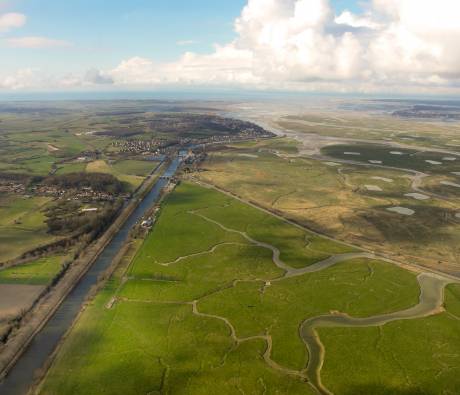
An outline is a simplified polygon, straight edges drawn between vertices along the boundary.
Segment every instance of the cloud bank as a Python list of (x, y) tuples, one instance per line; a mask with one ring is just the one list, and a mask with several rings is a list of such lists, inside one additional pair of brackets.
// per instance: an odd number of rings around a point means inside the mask
[[(135, 57), (121, 61), (116, 67), (106, 70), (92, 70), (92, 78), (88, 78), (88, 74), (73, 79), (77, 85), (106, 84), (134, 87), (155, 87), (169, 85), (229, 86), (262, 89), (266, 88), (275, 89), (317, 91), (410, 92), (440, 92), (459, 93), (460, 82), (460, 0), (371, 0), (360, 15), (345, 10), (340, 16), (335, 14), (328, 0), (249, 0), (234, 23), (235, 40), (226, 44), (216, 45), (212, 53), (204, 55), (187, 52), (176, 62), (158, 63), (151, 59)], [(62, 79), (56, 79), (54, 83), (58, 85)]]

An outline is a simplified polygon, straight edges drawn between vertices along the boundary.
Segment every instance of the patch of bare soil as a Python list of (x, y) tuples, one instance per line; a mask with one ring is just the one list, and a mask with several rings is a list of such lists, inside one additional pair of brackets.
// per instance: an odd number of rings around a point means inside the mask
[(23, 310), (28, 309), (38, 297), (43, 290), (45, 286), (36, 285), (6, 284), (0, 284), (0, 321), (18, 315)]

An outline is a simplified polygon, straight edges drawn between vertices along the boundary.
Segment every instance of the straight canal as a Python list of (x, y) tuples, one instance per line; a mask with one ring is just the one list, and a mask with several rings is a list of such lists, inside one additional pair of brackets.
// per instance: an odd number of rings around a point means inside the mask
[(91, 267), (58, 308), (52, 317), (36, 335), (28, 347), (19, 358), (0, 385), (0, 395), (23, 395), (27, 393), (34, 382), (37, 371), (43, 367), (63, 336), (70, 327), (78, 314), (90, 290), (97, 282), (99, 277), (108, 267), (126, 240), (131, 229), (158, 200), (162, 190), (168, 184), (168, 178), (174, 176), (181, 162), (181, 154), (170, 163), (167, 169), (129, 217), (120, 230), (109, 243)]

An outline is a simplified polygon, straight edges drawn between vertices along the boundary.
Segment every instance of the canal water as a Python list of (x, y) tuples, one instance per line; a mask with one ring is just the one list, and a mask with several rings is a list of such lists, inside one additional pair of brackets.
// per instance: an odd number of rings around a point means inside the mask
[[(152, 189), (129, 217), (118, 233), (114, 237), (88, 271), (63, 302), (52, 317), (36, 336), (6, 377), (0, 384), (0, 395), (23, 395), (27, 393), (35, 378), (38, 370), (43, 367), (46, 361), (55, 349), (59, 341), (69, 328), (79, 312), (90, 290), (97, 282), (99, 277), (108, 267), (126, 240), (131, 229), (158, 200), (162, 190), (167, 184), (169, 180), (161, 178), (156, 183)], [(164, 177), (173, 177), (180, 163), (180, 158), (175, 158), (163, 174)]]

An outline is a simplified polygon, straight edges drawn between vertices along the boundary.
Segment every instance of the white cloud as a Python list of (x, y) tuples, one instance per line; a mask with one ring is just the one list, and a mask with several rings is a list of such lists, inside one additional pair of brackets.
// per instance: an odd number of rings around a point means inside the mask
[(6, 13), (4, 14), (0, 14), (0, 33), (8, 32), (9, 31), (15, 28), (19, 28), (25, 25), (27, 19), (25, 15), (18, 13)]
[(430, 86), (444, 89), (460, 75), (460, 2), (456, 0), (374, 0), (366, 11), (359, 15), (347, 11), (335, 16), (328, 0), (249, 0), (235, 22), (236, 40), (223, 46), (217, 46), (213, 54), (203, 55), (188, 53), (173, 64), (158, 64), (147, 59), (134, 58), (124, 61), (112, 71), (108, 71), (116, 84), (153, 84), (172, 83), (240, 85), (247, 86), (298, 89), (377, 90), (400, 86), (402, 90), (423, 88)]
[(382, 26), (372, 19), (371, 15), (367, 15), (359, 16), (354, 14), (347, 10), (345, 10), (342, 14), (334, 19), (334, 23), (341, 25), (346, 25), (357, 28), (362, 28), (377, 29)]
[(0, 78), (0, 88), (12, 90), (33, 88), (42, 86), (46, 80), (43, 74), (36, 70), (29, 68), (21, 69), (12, 75), (7, 76), (3, 78)]
[(180, 40), (175, 43), (179, 46), (186, 46), (193, 45), (198, 43), (198, 41), (194, 40)]
[(308, 90), (349, 91), (458, 92), (460, 79), (460, 0), (370, 0), (366, 9), (360, 15), (347, 11), (335, 16), (329, 0), (249, 0), (235, 23), (236, 39), (228, 44), (216, 45), (212, 53), (205, 55), (187, 52), (175, 62), (161, 63), (150, 59), (135, 57), (123, 61), (111, 70), (104, 70), (82, 78), (70, 79), (75, 84), (111, 82), (115, 85), (147, 87), (169, 84), (182, 85), (215, 85), (251, 88), (264, 88)]
[(99, 85), (103, 84), (107, 84), (108, 85), (113, 84), (113, 81), (111, 77), (105, 74), (99, 70), (94, 68), (92, 68), (85, 73), (84, 80), (86, 83)]
[(44, 37), (36, 36), (28, 36), (26, 37), (22, 37), (8, 38), (4, 40), (8, 46), (15, 48), (29, 48), (33, 49), (54, 48), (68, 47), (72, 44), (63, 40), (52, 39)]

